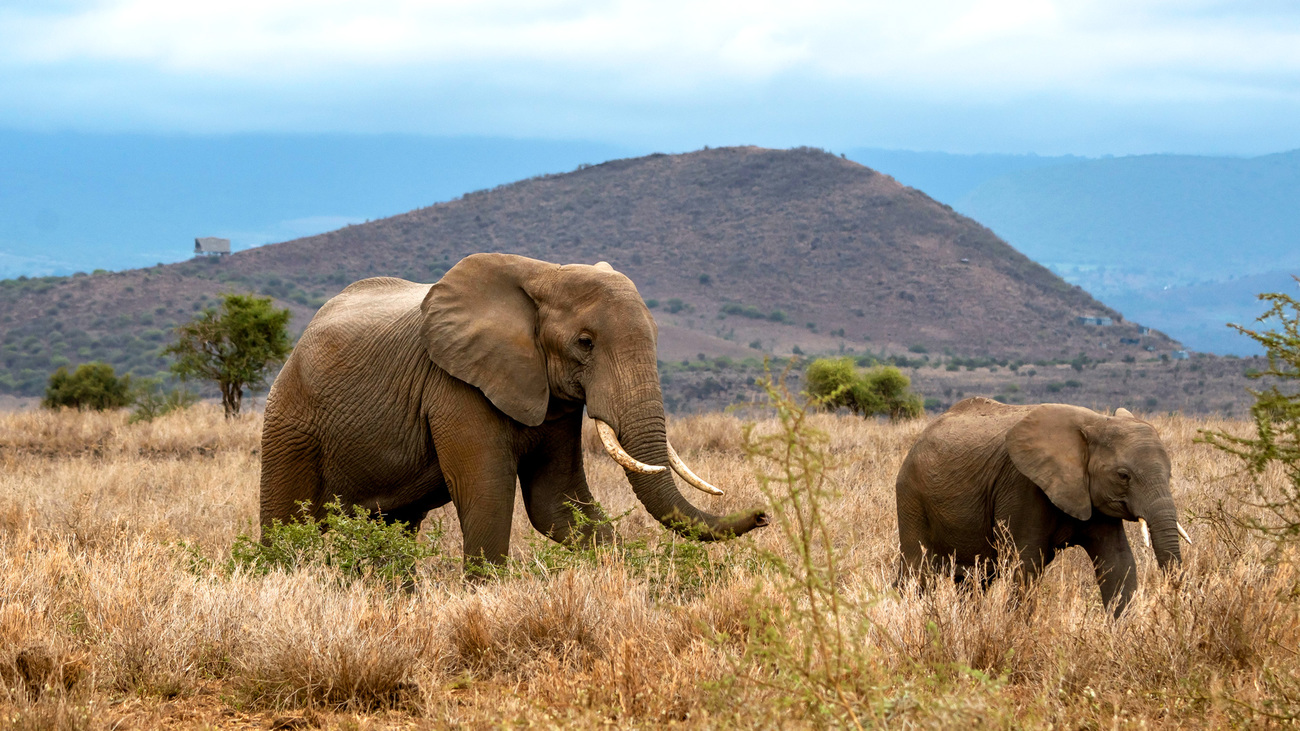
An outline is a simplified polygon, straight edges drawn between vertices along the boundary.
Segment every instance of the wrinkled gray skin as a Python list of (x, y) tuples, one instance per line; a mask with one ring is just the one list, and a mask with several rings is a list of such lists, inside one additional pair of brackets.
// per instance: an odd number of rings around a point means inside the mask
[[(268, 395), (262, 443), (261, 525), (298, 518), (300, 501), (310, 501), (314, 518), (333, 497), (416, 527), (429, 511), (452, 501), (458, 511), (467, 562), (501, 562), (507, 557), (517, 477), (530, 521), (537, 530), (561, 542), (612, 536), (585, 480), (580, 436), (583, 410), (610, 425), (630, 455), (649, 465), (668, 465), (665, 420), (656, 362), (657, 327), (631, 280), (603, 264), (561, 266), (513, 255), (479, 254), (464, 258), (433, 286), (383, 277), (356, 282), (323, 306), (307, 328)], [(651, 475), (627, 473), (633, 489), (645, 508), (663, 524), (708, 540), (743, 534), (766, 521), (760, 510), (721, 518), (696, 509), (679, 493), (670, 470)], [(579, 528), (567, 503), (579, 505), (591, 523)]]
[(1149, 526), (1156, 558), (1163, 569), (1181, 561), (1176, 509), (1170, 493), (1170, 459), (1154, 427), (1122, 411), (1113, 417), (1069, 405), (1013, 406), (978, 397), (960, 402), (925, 429), (906, 458), (896, 481), (899, 538), (903, 559), (901, 575), (938, 568), (955, 559), (958, 577), (969, 574), (979, 561), (996, 557), (997, 525), (1004, 524), (1017, 553), (1023, 582), (1035, 578), (1060, 549), (1070, 545), (1081, 545), (1092, 559), (1104, 603), (1118, 616), (1137, 588), (1136, 565), (1122, 522), (1144, 518)]

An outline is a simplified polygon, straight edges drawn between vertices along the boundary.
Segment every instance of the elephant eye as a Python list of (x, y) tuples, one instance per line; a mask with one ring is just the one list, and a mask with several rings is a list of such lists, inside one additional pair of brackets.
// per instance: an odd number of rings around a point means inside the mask
[(594, 341), (590, 335), (584, 333), (579, 335), (577, 339), (578, 344), (582, 349), (591, 350), (594, 346)]
[(1118, 470), (1118, 475), (1121, 480), (1127, 482), (1131, 479), (1131, 475), (1127, 469), (1122, 468)]

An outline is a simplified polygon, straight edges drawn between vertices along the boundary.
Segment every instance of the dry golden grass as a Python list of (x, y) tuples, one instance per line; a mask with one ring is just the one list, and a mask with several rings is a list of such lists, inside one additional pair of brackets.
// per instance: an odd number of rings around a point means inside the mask
[[(793, 551), (772, 528), (717, 546), (671, 571), (607, 553), (565, 569), (549, 568), (557, 550), (533, 532), (518, 506), (512, 546), (520, 567), (510, 576), (467, 587), (444, 563), (428, 566), (412, 590), (340, 581), (325, 569), (259, 576), (223, 568), (237, 534), (255, 530), (259, 417), (224, 422), (215, 408), (202, 406), (146, 424), (127, 424), (125, 414), (0, 413), (0, 720), (14, 728), (303, 727), (359, 728), (531, 725), (560, 726), (822, 727), (849, 723), (893, 727), (1137, 728), (1257, 724), (1300, 711), (1300, 628), (1293, 556), (1232, 525), (1246, 482), (1231, 459), (1193, 441), (1200, 427), (1246, 430), (1245, 424), (1179, 417), (1154, 418), (1174, 457), (1174, 495), (1194, 540), (1180, 581), (1161, 577), (1149, 552), (1138, 551), (1143, 586), (1124, 618), (1113, 621), (1101, 606), (1087, 557), (1073, 548), (1049, 568), (1036, 592), (1023, 600), (1003, 581), (981, 594), (943, 584), (926, 596), (891, 592), (896, 548), (892, 479), (922, 423), (896, 425), (839, 416), (815, 416), (835, 465), (827, 475), (837, 495), (825, 506), (841, 565), (838, 585), (853, 624), (839, 686), (853, 712), (811, 706), (794, 693), (786, 657), (758, 654), (773, 631), (806, 648), (794, 625), (772, 625), (772, 617), (795, 616), (805, 600), (783, 592), (770, 557), (793, 562)], [(685, 459), (728, 494), (718, 499), (691, 491), (693, 502), (719, 513), (760, 502), (751, 467), (743, 457), (742, 419), (713, 413), (672, 422), (669, 436)], [(673, 541), (637, 504), (620, 470), (589, 440), (588, 473), (596, 495), (613, 515), (629, 511), (618, 531), (666, 557)], [(443, 524), (443, 553), (460, 556), (455, 513), (444, 507), (429, 518)], [(770, 418), (757, 425), (766, 434), (777, 428)]]

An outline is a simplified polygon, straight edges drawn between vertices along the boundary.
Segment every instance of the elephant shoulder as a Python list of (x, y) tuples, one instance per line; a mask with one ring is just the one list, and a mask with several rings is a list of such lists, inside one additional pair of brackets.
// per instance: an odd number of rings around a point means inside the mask
[(1000, 443), (1000, 435), (1021, 419), (1030, 407), (1006, 404), (984, 397), (971, 397), (959, 402), (935, 420), (922, 434), (923, 440), (945, 451), (953, 449), (961, 450), (970, 449), (982, 450), (987, 444)]
[(338, 296), (368, 293), (378, 290), (382, 291), (387, 290), (408, 289), (414, 286), (427, 289), (427, 284), (422, 285), (398, 278), (382, 276), (359, 280), (349, 285)]
[(389, 319), (396, 313), (414, 309), (418, 311), (419, 305), (430, 286), (392, 277), (374, 277), (354, 282), (322, 306), (311, 324), (317, 327), (348, 320), (378, 318)]
[(415, 283), (391, 277), (378, 277), (362, 280), (352, 284), (322, 306), (303, 333), (296, 350), (316, 352), (318, 361), (321, 353), (345, 354), (352, 351), (361, 344), (405, 338), (415, 345), (414, 328), (418, 326), (419, 306), (430, 285)]
[(1008, 405), (986, 397), (977, 396), (964, 399), (956, 404), (945, 413), (955, 416), (994, 414), (1000, 415), (1012, 407)]

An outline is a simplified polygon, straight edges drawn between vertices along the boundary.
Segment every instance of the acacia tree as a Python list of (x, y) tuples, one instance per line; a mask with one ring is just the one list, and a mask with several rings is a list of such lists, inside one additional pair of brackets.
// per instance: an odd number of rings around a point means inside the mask
[(224, 294), (219, 308), (209, 308), (194, 320), (176, 328), (177, 341), (164, 349), (164, 353), (175, 358), (170, 370), (183, 380), (198, 379), (216, 382), (220, 390), (225, 416), (229, 418), (240, 413), (244, 389), (262, 389), (270, 369), (284, 362), (292, 348), (287, 328), (290, 310), (274, 308), (271, 298), (237, 294)]
[[(1274, 383), (1266, 390), (1252, 391), (1256, 401), (1251, 410), (1256, 430), (1255, 437), (1238, 437), (1222, 431), (1202, 432), (1203, 440), (1240, 458), (1254, 481), (1257, 505), (1265, 510), (1268, 519), (1247, 521), (1254, 527), (1284, 540), (1300, 540), (1300, 392), (1288, 385), (1300, 380), (1300, 301), (1281, 293), (1259, 294), (1259, 299), (1270, 304), (1270, 309), (1258, 318), (1259, 323), (1276, 323), (1277, 329), (1254, 330), (1233, 324), (1229, 326), (1248, 336), (1266, 349), (1269, 366), (1267, 370), (1247, 374), (1253, 378), (1270, 377)], [(1275, 468), (1282, 478), (1271, 487), (1266, 486), (1262, 476)]]

